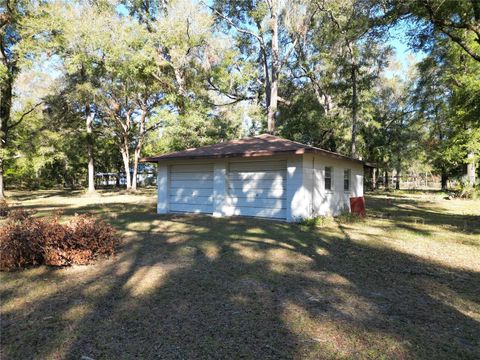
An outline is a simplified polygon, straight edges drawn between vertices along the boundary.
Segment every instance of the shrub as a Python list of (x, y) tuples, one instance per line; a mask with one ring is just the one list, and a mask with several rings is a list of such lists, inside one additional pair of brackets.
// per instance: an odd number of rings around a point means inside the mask
[(0, 249), (1, 253), (0, 260), (0, 269), (4, 270), (23, 267), (30, 264), (39, 264), (42, 260), (42, 239), (44, 231), (45, 223), (37, 220), (22, 210), (16, 210), (11, 212), (5, 225), (0, 228)]
[(334, 218), (331, 216), (316, 216), (312, 218), (303, 219), (300, 223), (299, 221), (298, 225), (301, 231), (308, 232), (318, 228), (330, 226), (334, 223)]
[(4, 217), (8, 215), (10, 209), (9, 208), (7, 201), (4, 199), (2, 200), (0, 200), (0, 217)]
[(333, 218), (330, 216), (316, 216), (316, 217), (304, 219), (299, 223), (300, 225), (310, 227), (323, 227), (328, 225), (333, 222)]
[(478, 182), (476, 186), (471, 184), (466, 176), (465, 176), (460, 179), (460, 180), (455, 190), (454, 191), (455, 197), (458, 197), (464, 199), (475, 199), (479, 197), (480, 195), (480, 184), (479, 186)]
[(0, 228), (0, 270), (7, 270), (21, 268), (30, 265), (43, 264), (53, 266), (64, 266), (74, 264), (87, 264), (98, 258), (114, 254), (119, 240), (113, 227), (103, 221), (88, 215), (75, 215), (66, 224), (61, 224), (57, 217), (46, 219), (35, 218), (28, 212), (21, 210), (17, 210), (10, 213), (5, 225)]
[(337, 222), (342, 224), (346, 224), (353, 223), (361, 222), (365, 219), (362, 218), (357, 214), (349, 212), (344, 212), (342, 213), (336, 217)]

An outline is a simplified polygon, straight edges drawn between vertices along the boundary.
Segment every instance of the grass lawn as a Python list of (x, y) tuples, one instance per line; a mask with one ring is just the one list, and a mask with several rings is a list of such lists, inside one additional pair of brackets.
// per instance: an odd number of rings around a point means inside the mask
[(326, 220), (318, 224), (297, 225), (274, 221), (244, 218), (216, 219), (208, 216), (156, 215), (154, 190), (146, 190), (136, 196), (105, 192), (94, 198), (75, 193), (52, 191), (10, 193), (11, 200), (28, 209), (36, 209), (40, 217), (60, 208), (66, 216), (87, 211), (99, 214), (113, 224), (122, 234), (122, 248), (115, 258), (102, 260), (93, 265), (56, 269), (42, 266), (0, 275), (1, 313), (1, 359), (80, 359), (83, 355), (95, 359), (361, 359), (480, 359), (480, 201), (446, 200), (434, 193), (411, 193), (373, 194), (366, 197), (370, 216), (366, 221)]

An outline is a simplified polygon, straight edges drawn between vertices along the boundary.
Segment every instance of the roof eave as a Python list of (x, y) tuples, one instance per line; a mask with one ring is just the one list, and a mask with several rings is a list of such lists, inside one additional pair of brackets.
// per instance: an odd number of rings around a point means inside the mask
[(149, 157), (140, 159), (140, 162), (149, 162), (156, 163), (165, 161), (182, 160), (212, 159), (233, 158), (263, 157), (288, 154), (301, 155), (307, 153), (315, 153), (338, 159), (353, 161), (362, 164), (366, 163), (364, 161), (339, 154), (316, 148), (305, 148), (301, 149), (280, 151), (265, 151), (259, 152), (237, 153), (210, 155), (198, 155), (171, 157), (168, 156), (164, 157), (161, 156), (157, 157)]
[(237, 157), (239, 158), (260, 157), (273, 156), (278, 155), (291, 154), (300, 155), (305, 153), (305, 149), (298, 149), (296, 150), (274, 151), (251, 152), (245, 153), (216, 154), (218, 155), (196, 155), (176, 156), (168, 157), (170, 156), (149, 157), (140, 159), (140, 162), (160, 162), (172, 160), (178, 160), (211, 159), (233, 158)]
[(338, 159), (352, 161), (362, 164), (366, 163), (362, 160), (358, 159), (347, 156), (321, 149), (311, 147), (313, 148), (309, 148), (305, 149), (305, 153), (310, 153), (321, 154), (330, 157)]

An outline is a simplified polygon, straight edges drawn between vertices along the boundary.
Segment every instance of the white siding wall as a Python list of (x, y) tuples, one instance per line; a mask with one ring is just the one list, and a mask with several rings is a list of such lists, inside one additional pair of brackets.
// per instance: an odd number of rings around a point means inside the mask
[(311, 155), (300, 155), (296, 156), (293, 156), (288, 159), (287, 170), (287, 221), (292, 222), (311, 217), (312, 211), (312, 190)]
[(224, 215), (223, 207), (227, 196), (227, 162), (223, 161), (218, 161), (214, 163), (214, 168), (213, 175), (214, 173), (213, 194), (213, 200), (214, 198), (213, 207), (213, 216), (220, 217)]
[[(252, 159), (218, 160), (206, 162), (187, 160), (158, 165), (158, 213), (177, 212), (202, 212), (211, 213), (215, 216), (225, 216), (236, 215), (269, 217), (296, 221), (318, 215), (336, 215), (349, 209), (349, 197), (363, 196), (363, 165), (346, 160), (335, 159), (320, 155), (305, 154), (285, 157), (270, 157), (266, 159)], [(324, 190), (324, 166), (332, 166), (332, 191)], [(345, 192), (343, 186), (344, 169), (351, 169), (351, 192)]]
[(244, 160), (230, 161), (228, 165), (227, 176), (227, 194), (222, 211), (224, 215), (237, 215), (267, 217), (286, 219), (286, 160), (262, 159), (256, 160)]
[(168, 203), (169, 205), (168, 196), (168, 191), (169, 175), (168, 166), (164, 164), (158, 164), (157, 171), (158, 169), (157, 176), (157, 213), (162, 214), (169, 212)]
[(213, 213), (213, 183), (213, 164), (174, 164), (170, 166), (169, 171), (168, 207), (170, 212), (185, 212), (208, 213)]
[[(363, 165), (346, 160), (336, 159), (318, 155), (314, 155), (313, 184), (313, 208), (315, 215), (337, 215), (345, 211), (349, 211), (350, 207), (350, 197), (363, 196)], [(332, 167), (332, 190), (325, 190), (325, 167)], [(351, 169), (350, 186), (350, 191), (344, 191), (344, 169)]]

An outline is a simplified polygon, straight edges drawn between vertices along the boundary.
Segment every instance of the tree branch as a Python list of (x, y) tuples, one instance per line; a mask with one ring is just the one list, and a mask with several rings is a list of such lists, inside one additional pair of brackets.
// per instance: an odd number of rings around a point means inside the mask
[(480, 62), (480, 54), (475, 53), (473, 49), (460, 37), (450, 32), (443, 28), (440, 28), (440, 32), (441, 31), (449, 37), (460, 46), (464, 49), (464, 51), (477, 61)]
[(207, 4), (204, 0), (200, 0), (200, 2), (211, 10), (223, 19), (238, 32), (246, 34), (255, 37), (259, 42), (261, 47), (264, 48), (265, 46), (264, 42), (262, 37), (248, 30), (244, 29), (241, 28), (234, 24), (232, 20), (227, 17), (218, 10), (211, 6)]
[(162, 125), (162, 123), (160, 120), (159, 122), (145, 129), (145, 133), (147, 133), (151, 131), (155, 130)]
[(227, 103), (219, 104), (213, 103), (209, 101), (207, 101), (208, 104), (213, 106), (220, 107), (232, 105), (242, 101), (249, 100), (253, 100), (256, 98), (252, 96), (253, 97), (245, 97), (236, 99), (231, 102)]
[(477, 36), (476, 41), (480, 43), (480, 32), (479, 32), (469, 24), (463, 24), (454, 26), (453, 23), (449, 25), (446, 22), (435, 17), (435, 12), (430, 5), (426, 2), (423, 3), (429, 15), (430, 22), (453, 41), (463, 48), (464, 51), (477, 61), (480, 62), (480, 54), (476, 53), (461, 37), (448, 30), (446, 27), (451, 26), (449, 27), (464, 28), (473, 31)]
[(209, 90), (213, 90), (218, 92), (219, 93), (224, 95), (230, 99), (235, 100), (241, 101), (243, 100), (247, 100), (251, 99), (251, 97), (247, 97), (243, 95), (234, 93), (235, 94), (229, 93), (227, 93), (218, 88), (215, 84), (214, 85), (212, 81), (210, 78), (206, 80), (211, 87), (211, 89), (206, 89)]
[(44, 103), (41, 101), (33, 106), (33, 107), (21, 115), (18, 121), (14, 122), (8, 126), (7, 125), (7, 130), (11, 130), (12, 129), (21, 123), (24, 119), (27, 116), (31, 113), (37, 108)]
[(291, 105), (291, 102), (289, 100), (285, 99), (280, 96), (277, 96), (277, 99), (278, 101), (283, 103), (288, 106), (289, 105)]
[(475, 19), (478, 21), (476, 22), (480, 22), (480, 2), (479, 4), (478, 0), (471, 0), (472, 5), (474, 13)]
[[(299, 41), (300, 37), (301, 36), (297, 36), (294, 41), (291, 47), (286, 54), (283, 60), (284, 61), (281, 61), (279, 66), (279, 70), (281, 70), (284, 65), (290, 56), (290, 55), (295, 48)], [(308, 31), (313, 21), (316, 14), (319, 9), (318, 5), (317, 7), (312, 13), (306, 25), (305, 26), (305, 31), (304, 29), (305, 34), (309, 32)]]

